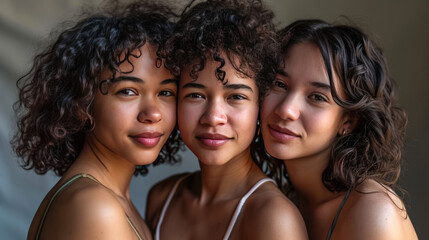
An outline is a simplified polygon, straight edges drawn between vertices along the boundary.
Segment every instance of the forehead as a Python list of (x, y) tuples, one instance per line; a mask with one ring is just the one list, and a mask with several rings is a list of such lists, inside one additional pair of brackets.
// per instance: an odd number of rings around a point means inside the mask
[[(173, 78), (173, 76), (163, 65), (158, 58), (156, 53), (157, 49), (157, 46), (152, 44), (146, 43), (141, 47), (132, 51), (127, 60), (124, 52), (119, 56), (121, 63), (117, 72), (115, 73), (115, 77), (131, 75), (134, 76), (139, 76), (147, 80), (152, 79), (158, 79)], [(100, 80), (109, 79), (113, 77), (113, 73), (109, 68), (104, 68), (101, 75)]]
[[(295, 77), (301, 81), (316, 81), (331, 85), (328, 73), (325, 62), (322, 56), (320, 49), (316, 44), (309, 42), (302, 42), (293, 45), (288, 49), (285, 55), (284, 62), (284, 70), (285, 74), (290, 76)], [(332, 79), (335, 90), (339, 97), (344, 99), (346, 96), (339, 77), (334, 68), (333, 62), (331, 57), (330, 61), (331, 65)]]
[[(225, 54), (220, 55), (224, 61), (224, 65), (219, 61), (214, 60), (210, 57), (205, 63), (204, 68), (196, 73), (197, 75), (197, 79), (193, 79), (190, 75), (193, 67), (200, 62), (197, 60), (195, 60), (190, 64), (189, 64), (183, 69), (180, 80), (180, 85), (183, 85), (187, 83), (192, 81), (197, 82), (213, 82), (217, 83), (221, 85), (239, 82), (243, 83), (244, 82), (248, 84), (256, 87), (256, 80), (243, 74), (238, 71), (235, 67), (240, 67), (240, 65), (237, 58), (232, 57), (231, 61), (234, 61), (234, 66)], [(224, 75), (223, 81), (219, 80), (218, 76)]]

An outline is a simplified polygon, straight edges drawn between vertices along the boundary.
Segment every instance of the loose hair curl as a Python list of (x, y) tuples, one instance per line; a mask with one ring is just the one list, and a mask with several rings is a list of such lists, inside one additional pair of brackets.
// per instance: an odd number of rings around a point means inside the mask
[(203, 70), (207, 61), (213, 60), (220, 64), (215, 73), (217, 79), (226, 84), (225, 73), (222, 68), (225, 64), (225, 59), (220, 55), (224, 54), (237, 72), (247, 77), (255, 79), (261, 96), (269, 85), (276, 72), (271, 69), (265, 68), (265, 64), (274, 64), (275, 60), (273, 57), (276, 49), (275, 34), (275, 29), (272, 21), (274, 16), (273, 12), (264, 7), (260, 0), (208, 0), (197, 4), (193, 0), (188, 4), (182, 13), (174, 34), (167, 43), (165, 49), (166, 65), (176, 76), (180, 76), (185, 67), (190, 67), (189, 75), (193, 79), (197, 79), (199, 71)]
[[(344, 109), (346, 114), (356, 118), (358, 124), (352, 132), (342, 135), (338, 135), (334, 140), (329, 163), (322, 176), (323, 184), (331, 191), (345, 191), (355, 188), (366, 179), (372, 179), (387, 187), (393, 187), (399, 178), (401, 167), (400, 163), (407, 119), (405, 111), (396, 105), (395, 83), (389, 74), (385, 57), (380, 49), (357, 27), (345, 25), (332, 25), (320, 20), (301, 20), (293, 23), (278, 32), (278, 39), (281, 44), (278, 59), (280, 69), (284, 69), (284, 56), (291, 47), (299, 43), (311, 43), (316, 45), (320, 50), (330, 82), (332, 95), (335, 102)], [(259, 144), (258, 155), (265, 157), (271, 165), (279, 166), (279, 160), (269, 156)], [(286, 172), (284, 165), (280, 164), (283, 169), (274, 169), (272, 176), (279, 182), (283, 182)], [(339, 79), (339, 88), (343, 88), (346, 98), (342, 99), (338, 96), (333, 79), (333, 70)], [(293, 183), (289, 183), (282, 187), (288, 194), (292, 193)], [(260, 143), (264, 144), (262, 138)]]
[[(166, 41), (173, 31), (173, 24), (170, 20), (175, 16), (172, 10), (163, 5), (142, 1), (119, 7), (119, 3), (114, 4), (115, 8), (109, 12), (97, 14), (84, 18), (60, 34), (56, 41), (35, 57), (33, 65), (29, 72), (18, 80), (19, 99), (13, 107), (18, 117), (18, 131), (11, 142), (15, 152), (22, 160), (22, 167), (27, 170), (34, 169), (37, 174), (43, 174), (52, 169), (58, 177), (63, 175), (81, 152), (86, 134), (92, 131), (94, 127), (92, 117), (94, 97), (100, 86), (99, 77), (104, 68), (108, 68), (115, 74), (120, 71), (119, 66), (122, 62), (129, 61), (132, 52), (147, 43), (157, 46), (158, 66), (163, 60), (160, 53)], [(181, 148), (176, 128), (162, 150), (154, 165), (166, 162), (173, 163), (181, 160), (174, 154)], [(137, 166), (135, 175), (148, 173), (147, 166)]]

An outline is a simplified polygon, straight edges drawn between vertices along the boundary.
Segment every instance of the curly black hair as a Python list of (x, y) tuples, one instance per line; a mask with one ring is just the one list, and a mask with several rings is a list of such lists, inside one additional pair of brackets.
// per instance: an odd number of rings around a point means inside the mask
[(236, 71), (245, 76), (255, 79), (261, 96), (270, 85), (275, 72), (270, 68), (266, 68), (265, 65), (275, 64), (274, 54), (276, 49), (275, 28), (273, 21), (274, 14), (258, 0), (209, 0), (197, 3), (193, 0), (183, 10), (180, 19), (176, 25), (175, 32), (165, 46), (166, 67), (170, 69), (174, 75), (179, 76), (185, 67), (190, 67), (190, 77), (196, 80), (199, 71), (203, 70), (207, 61), (214, 61), (219, 62), (219, 66), (214, 74), (218, 80), (225, 83), (225, 73), (222, 69), (225, 63), (222, 54), (224, 53)]
[[(317, 19), (296, 21), (278, 32), (278, 37), (280, 44), (278, 63), (277, 68), (284, 69), (284, 57), (288, 50), (296, 44), (305, 42), (315, 44), (320, 50), (330, 82), (332, 95), (335, 102), (344, 109), (346, 113), (356, 118), (358, 123), (356, 127), (352, 132), (342, 135), (338, 135), (334, 141), (329, 164), (322, 174), (322, 181), (329, 191), (344, 191), (355, 188), (366, 179), (373, 179), (387, 187), (394, 187), (399, 177), (401, 168), (401, 154), (404, 141), (407, 118), (405, 111), (396, 105), (395, 84), (389, 73), (386, 60), (381, 49), (374, 44), (363, 31), (357, 27), (343, 24), (333, 25)], [(279, 182), (283, 181), (286, 171), (283, 164), (279, 164), (279, 160), (271, 157), (259, 146), (259, 156), (269, 160), (269, 164), (276, 167), (272, 169), (272, 176)], [(338, 96), (333, 79), (333, 70), (338, 77), (346, 97), (343, 99)], [(293, 183), (285, 185), (284, 191), (291, 193), (293, 189)], [(283, 167), (282, 171), (277, 167)], [(264, 144), (261, 138), (260, 143)]]
[[(18, 117), (18, 130), (11, 143), (15, 152), (22, 160), (22, 167), (27, 170), (34, 169), (37, 174), (43, 174), (52, 169), (58, 177), (63, 175), (81, 152), (84, 142), (85, 136), (94, 129), (92, 118), (94, 96), (100, 85), (99, 76), (104, 68), (109, 68), (115, 75), (119, 70), (119, 65), (130, 57), (132, 51), (138, 49), (147, 43), (157, 46), (157, 51), (159, 67), (163, 59), (160, 53), (166, 41), (173, 34), (174, 26), (172, 19), (177, 17), (170, 8), (162, 4), (141, 1), (122, 6), (116, 2), (114, 10), (85, 17), (70, 28), (64, 30), (52, 44), (34, 58), (34, 62), (31, 70), (17, 81), (17, 86), (19, 90), (19, 100), (14, 104), (14, 109)], [(173, 163), (181, 159), (174, 154), (182, 147), (176, 128), (162, 150), (154, 165), (166, 162)], [(145, 174), (149, 171), (146, 166), (138, 166), (134, 175)]]

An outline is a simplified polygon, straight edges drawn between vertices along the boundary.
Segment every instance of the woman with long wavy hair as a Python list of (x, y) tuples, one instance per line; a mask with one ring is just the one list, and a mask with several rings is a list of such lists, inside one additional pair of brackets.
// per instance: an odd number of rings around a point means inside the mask
[(311, 239), (417, 239), (416, 233), (401, 199), (393, 190), (400, 174), (400, 162), (406, 123), (406, 114), (395, 103), (395, 87), (381, 50), (358, 28), (345, 25), (332, 25), (319, 20), (302, 20), (293, 23), (278, 32), (280, 46), (276, 80), (261, 103), (261, 128), (263, 139), (268, 156), (262, 146), (259, 150), (260, 156), (271, 160), (272, 165), (278, 165), (281, 160), (284, 164), (284, 171), (273, 171), (271, 175), (281, 182), (286, 179), (285, 192), (296, 204), (303, 216)]

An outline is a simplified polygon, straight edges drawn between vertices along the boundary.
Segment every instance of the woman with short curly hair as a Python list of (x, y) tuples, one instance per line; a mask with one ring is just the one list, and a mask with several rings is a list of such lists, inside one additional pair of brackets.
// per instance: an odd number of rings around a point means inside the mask
[(177, 131), (173, 131), (176, 124), (176, 102), (177, 80), (164, 66), (164, 58), (160, 54), (165, 42), (174, 30), (170, 19), (175, 16), (167, 6), (141, 2), (119, 7), (107, 14), (98, 14), (84, 18), (74, 26), (62, 32), (54, 43), (36, 57), (31, 71), (18, 82), (20, 93), (16, 108), (19, 119), (18, 124), (19, 130), (12, 143), (16, 152), (23, 160), (23, 168), (34, 169), (39, 175), (51, 170), (62, 177), (43, 200), (32, 222), (27, 239), (152, 239), (148, 228), (130, 199), (129, 188), (133, 174), (144, 174), (148, 171), (145, 166), (136, 169), (136, 165), (146, 165), (153, 163), (174, 162), (178, 160), (174, 155), (179, 148)]
[(304, 223), (297, 209), (282, 193), (273, 182), (258, 167), (251, 155), (251, 144), (257, 134), (257, 122), (259, 110), (259, 100), (266, 87), (270, 86), (270, 76), (274, 76), (274, 71), (266, 71), (265, 64), (274, 64), (274, 52), (276, 48), (274, 26), (272, 22), (273, 13), (265, 8), (260, 1), (234, 0), (209, 0), (196, 4), (192, 1), (185, 10), (177, 24), (175, 32), (166, 45), (166, 65), (175, 74), (180, 77), (178, 95), (178, 125), (182, 139), (189, 149), (197, 156), (201, 170), (193, 173), (173, 176), (155, 185), (150, 191), (146, 213), (146, 218), (155, 235), (155, 239), (307, 239)]
[(390, 76), (382, 51), (358, 28), (345, 25), (332, 25), (319, 20), (301, 20), (291, 24), (277, 33), (281, 46), (277, 77), (262, 104), (261, 111), (261, 130), (266, 150), (270, 156), (260, 151), (261, 158), (271, 160), (271, 165), (278, 166), (280, 160), (284, 162), (284, 172), (273, 171), (273, 175), (280, 183), (286, 175), (287, 182), (285, 192), (296, 203), (305, 220), (310, 239), (417, 239), (416, 234), (401, 199), (392, 190), (400, 174), (400, 161), (406, 123), (406, 113), (395, 104), (394, 82)]

